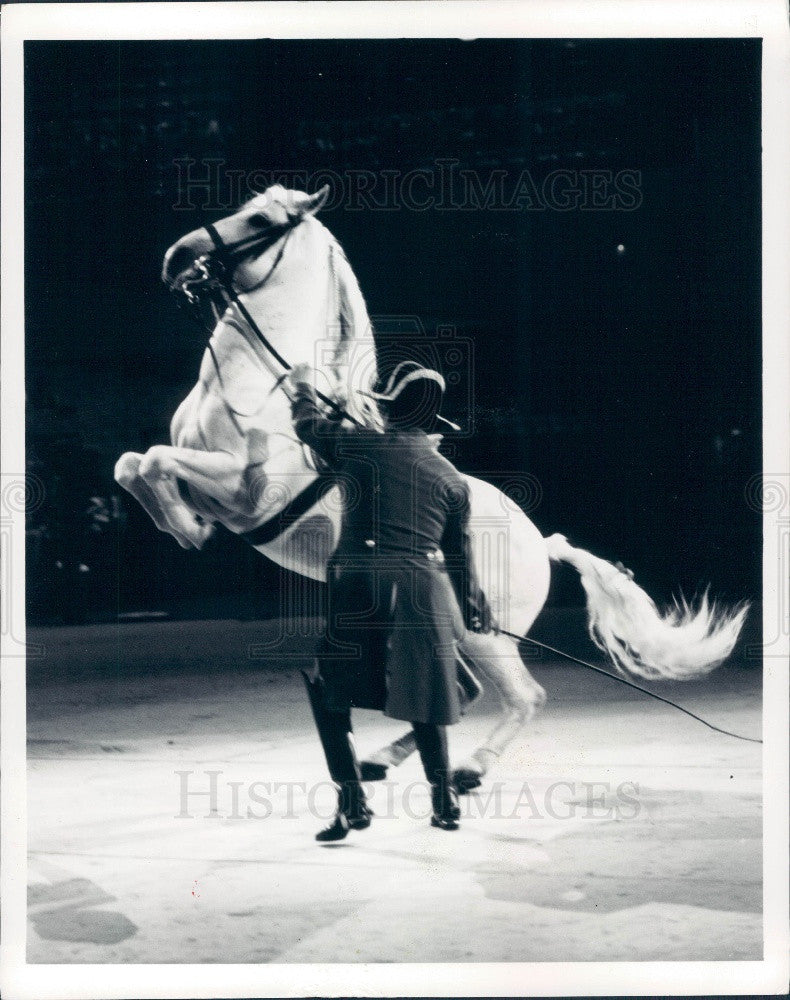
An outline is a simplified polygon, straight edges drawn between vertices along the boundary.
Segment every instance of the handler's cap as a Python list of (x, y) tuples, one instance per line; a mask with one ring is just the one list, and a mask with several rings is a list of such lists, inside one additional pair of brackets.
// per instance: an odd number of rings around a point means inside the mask
[(382, 392), (369, 391), (365, 394), (381, 402), (394, 402), (407, 386), (420, 380), (432, 381), (438, 384), (441, 392), (445, 392), (446, 386), (443, 376), (437, 371), (423, 367), (418, 362), (407, 360), (398, 364), (391, 374)]
[(395, 368), (382, 391), (368, 393), (371, 397), (384, 406), (389, 427), (418, 428), (430, 433), (438, 417), (438, 411), (445, 388), (445, 381), (439, 372), (423, 367), (416, 361), (403, 361)]

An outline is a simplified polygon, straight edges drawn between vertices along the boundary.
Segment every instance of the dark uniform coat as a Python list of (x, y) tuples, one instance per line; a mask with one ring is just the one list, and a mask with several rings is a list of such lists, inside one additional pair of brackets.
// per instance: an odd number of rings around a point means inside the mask
[(345, 512), (339, 545), (328, 567), (328, 627), (317, 656), (329, 707), (339, 710), (353, 706), (377, 709), (396, 719), (443, 725), (455, 723), (460, 718), (455, 648), (467, 624), (485, 603), (473, 570), (469, 529), (469, 489), (461, 474), (437, 450), (427, 435), (418, 429), (377, 431), (344, 426), (321, 416), (309, 387), (300, 385), (293, 410), (297, 435), (327, 463), (345, 492)]

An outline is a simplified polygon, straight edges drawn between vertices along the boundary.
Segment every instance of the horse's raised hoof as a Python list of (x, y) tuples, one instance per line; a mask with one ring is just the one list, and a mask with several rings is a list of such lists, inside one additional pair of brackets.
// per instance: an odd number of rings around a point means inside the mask
[(459, 794), (466, 794), (471, 791), (480, 787), (482, 783), (481, 778), (483, 776), (468, 768), (460, 767), (453, 771), (452, 779), (455, 790)]
[(386, 780), (388, 766), (370, 761), (364, 760), (360, 764), (360, 768), (361, 780), (367, 782), (373, 782)]

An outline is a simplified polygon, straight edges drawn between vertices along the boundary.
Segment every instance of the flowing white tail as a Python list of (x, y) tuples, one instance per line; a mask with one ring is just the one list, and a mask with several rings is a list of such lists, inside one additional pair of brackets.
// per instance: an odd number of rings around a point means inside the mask
[(748, 602), (729, 610), (720, 609), (704, 595), (695, 609), (682, 600), (662, 614), (648, 595), (624, 572), (605, 560), (570, 545), (564, 536), (556, 534), (545, 539), (550, 559), (569, 563), (577, 569), (586, 594), (590, 636), (598, 648), (607, 653), (618, 669), (647, 679), (686, 680), (705, 675), (725, 660), (733, 650), (749, 609)]

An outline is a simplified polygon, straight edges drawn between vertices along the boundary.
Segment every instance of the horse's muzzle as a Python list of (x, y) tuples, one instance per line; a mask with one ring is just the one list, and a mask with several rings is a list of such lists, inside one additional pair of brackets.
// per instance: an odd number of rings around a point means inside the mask
[(190, 277), (189, 271), (194, 270), (197, 278), (196, 261), (213, 250), (213, 245), (208, 235), (204, 229), (199, 229), (191, 232), (179, 240), (167, 250), (164, 257), (161, 277), (164, 283), (171, 288), (175, 288), (185, 279)]

